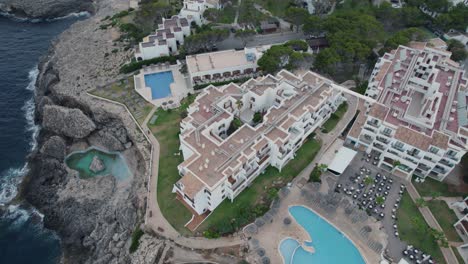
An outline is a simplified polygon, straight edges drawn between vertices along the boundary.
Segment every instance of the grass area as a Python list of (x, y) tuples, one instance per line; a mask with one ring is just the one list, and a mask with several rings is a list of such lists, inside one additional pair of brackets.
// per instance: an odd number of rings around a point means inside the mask
[(160, 146), (159, 172), (158, 176), (157, 195), (158, 204), (164, 216), (174, 228), (184, 235), (191, 235), (191, 232), (183, 226), (191, 219), (191, 213), (176, 199), (176, 195), (172, 191), (173, 185), (180, 178), (177, 167), (183, 160), (182, 155), (173, 155), (179, 152), (180, 143), (179, 138), (179, 124), (181, 120), (181, 115), (188, 107), (190, 103), (194, 101), (194, 96), (192, 95), (181, 102), (181, 106), (177, 109), (166, 111), (159, 109), (155, 113), (158, 117), (154, 124), (147, 124), (159, 142)]
[(453, 225), (458, 219), (455, 213), (448, 206), (445, 201), (435, 200), (428, 202), (428, 206), (431, 211), (442, 228), (448, 241), (460, 242), (464, 242), (459, 236), (456, 231)]
[(291, 6), (293, 1), (289, 0), (255, 0), (256, 3), (260, 5), (267, 10), (273, 15), (279, 17), (284, 17), (285, 15), (286, 10)]
[(244, 23), (248, 24), (251, 23), (257, 26), (259, 26), (261, 21), (264, 20), (268, 19), (269, 17), (258, 10), (254, 7), (255, 0), (243, 0), (239, 8), (239, 12), (238, 23)]
[(413, 183), (415, 187), (421, 196), (426, 197), (431, 197), (433, 193), (437, 192), (441, 195), (439, 196), (454, 197), (459, 196), (463, 197), (467, 195), (466, 193), (463, 193), (455, 191), (451, 186), (446, 183), (442, 182), (440, 182), (431, 178), (426, 178), (424, 182), (425, 183), (419, 183), (415, 182)]
[(247, 223), (253, 221), (256, 216), (254, 212), (249, 214), (249, 208), (257, 208), (261, 204), (269, 206), (269, 202), (274, 198), (275, 191), (289, 182), (299, 174), (314, 158), (320, 149), (321, 145), (317, 140), (309, 140), (296, 152), (296, 157), (287, 164), (280, 173), (276, 168), (270, 166), (252, 182), (251, 186), (247, 188), (232, 202), (228, 200), (223, 201), (199, 228), (200, 231), (207, 230), (214, 230), (224, 234), (224, 231), (232, 231), (236, 227), (241, 227), (243, 222)]
[(400, 239), (416, 247), (433, 256), (437, 263), (445, 263), (444, 259), (439, 246), (427, 230), (429, 228), (423, 217), (407, 192), (405, 192), (402, 197), (399, 209), (397, 211), (397, 222)]
[(209, 20), (212, 22), (217, 23), (230, 24), (234, 22), (235, 16), (238, 9), (238, 6), (229, 5), (219, 10), (217, 9), (210, 9), (206, 11), (205, 12), (204, 16)]
[(347, 111), (348, 110), (348, 106), (347, 102), (343, 102), (337, 109), (334, 113), (332, 113), (330, 117), (322, 126), (322, 132), (327, 133), (333, 130), (336, 126), (340, 120)]
[(140, 125), (142, 123), (153, 107), (153, 105), (145, 100), (142, 96), (137, 93), (134, 88), (134, 81), (133, 77), (129, 77), (129, 78), (122, 80), (116, 82), (108, 86), (91, 90), (90, 93), (91, 94), (121, 103), (127, 106), (127, 107)]

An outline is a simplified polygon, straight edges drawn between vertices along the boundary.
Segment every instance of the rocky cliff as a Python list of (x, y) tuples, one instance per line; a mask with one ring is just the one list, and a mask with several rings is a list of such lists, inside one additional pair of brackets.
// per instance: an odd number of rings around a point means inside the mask
[(22, 17), (36, 19), (48, 19), (66, 16), (67, 14), (86, 11), (92, 13), (94, 10), (92, 0), (33, 0), (0, 0), (0, 11), (14, 15), (18, 17)]
[[(117, 77), (119, 65), (128, 60), (130, 55), (121, 48), (119, 43), (111, 41), (116, 38), (116, 32), (99, 30), (99, 22), (103, 16), (116, 12), (112, 0), (103, 0), (97, 4), (99, 14), (86, 20), (77, 22), (54, 42), (48, 54), (39, 65), (40, 71), (36, 85), (36, 121), (42, 128), (38, 138), (39, 148), (29, 156), (30, 171), (23, 182), (22, 195), (26, 200), (44, 214), (44, 225), (57, 232), (61, 238), (64, 251), (63, 263), (130, 263), (129, 245), (131, 233), (143, 219), (145, 187), (150, 147), (127, 112), (120, 106), (90, 97), (86, 94), (87, 90), (111, 81)], [(90, 146), (96, 146), (111, 151), (120, 151), (126, 158), (133, 175), (132, 179), (125, 183), (119, 182), (112, 176), (82, 179), (65, 165), (64, 160), (66, 155), (77, 149), (83, 149)], [(121, 50), (109, 56), (114, 48)]]

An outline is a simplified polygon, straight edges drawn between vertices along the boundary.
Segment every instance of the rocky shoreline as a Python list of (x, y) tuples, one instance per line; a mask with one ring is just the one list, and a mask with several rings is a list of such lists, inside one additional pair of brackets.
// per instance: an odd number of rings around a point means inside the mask
[[(115, 32), (99, 30), (99, 16), (93, 16), (85, 20), (76, 22), (55, 41), (47, 54), (39, 63), (39, 74), (36, 84), (35, 104), (36, 108), (35, 121), (41, 128), (37, 139), (38, 147), (29, 157), (29, 172), (22, 182), (20, 195), (25, 201), (38, 209), (44, 216), (44, 226), (55, 231), (60, 236), (63, 250), (62, 263), (131, 263), (131, 257), (128, 249), (132, 232), (141, 223), (144, 213), (144, 199), (150, 147), (126, 111), (120, 106), (92, 98), (86, 94), (86, 90), (110, 81), (118, 76), (118, 66), (129, 58), (129, 53), (123, 50), (110, 56), (104, 55), (113, 49), (120, 48), (119, 43), (111, 41), (115, 38)], [(65, 156), (77, 149), (82, 149), (91, 146), (95, 146), (108, 151), (119, 151), (125, 156), (133, 175), (132, 179), (124, 184), (117, 182), (113, 176), (98, 177), (91, 179), (80, 179), (75, 171), (70, 170), (64, 163)], [(99, 14), (109, 14), (114, 12), (112, 1), (98, 2)], [(65, 8), (58, 12), (41, 14), (40, 17), (59, 16), (66, 13), (84, 10), (81, 8), (72, 10)], [(34, 9), (34, 5), (28, 6)]]
[(36, 19), (52, 19), (66, 16), (73, 13), (86, 12), (92, 13), (95, 11), (92, 0), (81, 0), (77, 1), (73, 0), (38, 0), (34, 1), (28, 0), (0, 0), (0, 13), (5, 13), (19, 18)]

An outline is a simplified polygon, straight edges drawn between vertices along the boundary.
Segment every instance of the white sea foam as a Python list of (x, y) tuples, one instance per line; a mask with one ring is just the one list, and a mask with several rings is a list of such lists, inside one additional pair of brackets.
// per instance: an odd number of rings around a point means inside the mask
[[(28, 171), (28, 163), (26, 163), (20, 168), (11, 168), (3, 172), (0, 172), (0, 205), (3, 205), (9, 202), (16, 196), (18, 191), (17, 188), (23, 177)], [(39, 132), (40, 127), (34, 123), (35, 106), (34, 101), (34, 96), (26, 102), (22, 109), (25, 113), (27, 124), (25, 129), (31, 133), (31, 139), (30, 143), (31, 151), (35, 150), (37, 147), (37, 136)], [(26, 89), (31, 91), (35, 91), (35, 85), (39, 71), (37, 65), (31, 70), (29, 72), (29, 82)]]
[(88, 17), (92, 15), (89, 12), (85, 11), (81, 12), (75, 12), (61, 17), (44, 19), (35, 18), (35, 19), (28, 18), (22, 17), (18, 17), (10, 13), (6, 12), (0, 12), (0, 16), (6, 17), (13, 20), (13, 21), (20, 22), (28, 22), (33, 23), (46, 22), (50, 22), (71, 18), (75, 18)]

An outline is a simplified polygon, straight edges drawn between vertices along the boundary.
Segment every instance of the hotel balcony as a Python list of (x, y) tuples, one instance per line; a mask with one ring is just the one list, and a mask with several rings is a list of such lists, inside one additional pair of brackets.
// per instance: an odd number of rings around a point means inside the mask
[(427, 171), (431, 169), (430, 167), (422, 163), (419, 163), (417, 168), (423, 170), (423, 171)]
[(379, 128), (379, 125), (375, 122), (367, 121), (366, 124), (371, 126), (375, 128)]
[(447, 171), (443, 168), (439, 166), (435, 166), (437, 167), (434, 167), (432, 171), (433, 171), (439, 174), (445, 174)]
[(391, 141), (387, 139), (379, 136), (377, 136), (376, 139), (377, 140), (382, 143), (385, 144), (387, 144)]
[(448, 158), (456, 162), (457, 164), (459, 161), (459, 160), (456, 156), (450, 155), (446, 155), (448, 154), (444, 155), (444, 157)]
[(377, 143), (375, 143), (374, 141), (373, 146), (380, 150), (384, 151), (386, 148), (387, 147), (381, 144)]
[(454, 164), (452, 164), (446, 160), (444, 159), (442, 159), (438, 162), (441, 164), (445, 166), (447, 166), (451, 168), (455, 167), (454, 166)]
[(364, 126), (364, 129), (373, 133), (376, 133), (376, 130), (373, 129), (366, 126)]
[(369, 144), (373, 142), (373, 137), (370, 136), (366, 134), (365, 134), (361, 136), (360, 135), (359, 140), (367, 144)]
[(392, 149), (394, 149), (402, 153), (404, 153), (404, 149), (396, 146), (397, 145), (393, 144), (391, 145)]

